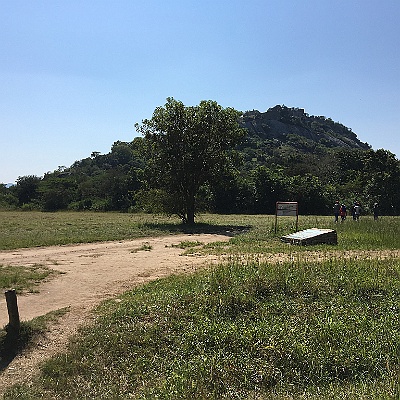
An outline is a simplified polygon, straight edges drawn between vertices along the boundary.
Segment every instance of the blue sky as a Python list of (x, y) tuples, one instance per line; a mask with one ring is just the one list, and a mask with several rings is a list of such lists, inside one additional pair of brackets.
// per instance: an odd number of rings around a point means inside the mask
[(133, 124), (150, 117), (156, 106), (164, 105), (167, 97), (173, 97), (188, 105), (196, 105), (202, 100), (214, 100), (225, 107), (232, 107), (243, 111), (256, 109), (262, 112), (278, 104), (305, 109), (310, 115), (324, 115), (351, 128), (363, 142), (368, 142), (374, 149), (385, 148), (400, 157), (399, 131), (400, 121), (400, 2), (396, 0), (201, 0), (109, 0), (48, 0), (0, 0), (0, 183), (14, 182), (19, 176), (43, 174), (87, 157), (94, 151), (107, 154), (115, 140), (130, 141), (137, 135)]

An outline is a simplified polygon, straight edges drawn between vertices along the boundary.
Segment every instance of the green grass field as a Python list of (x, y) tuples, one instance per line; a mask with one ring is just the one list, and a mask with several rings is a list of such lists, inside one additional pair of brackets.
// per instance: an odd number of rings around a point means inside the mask
[(167, 234), (182, 230), (177, 219), (141, 214), (101, 213), (84, 213), (62, 212), (57, 213), (0, 211), (0, 250), (28, 247), (43, 246), (77, 243), (85, 243), (99, 241), (118, 240)]
[[(0, 211), (0, 251), (18, 248), (128, 239), (190, 232), (201, 233), (246, 233), (236, 236), (229, 244), (235, 253), (238, 247), (241, 252), (255, 253), (287, 250), (288, 246), (280, 242), (279, 237), (295, 231), (295, 217), (278, 217), (277, 231), (275, 235), (275, 217), (266, 215), (220, 215), (206, 214), (198, 216), (196, 225), (190, 228), (183, 226), (178, 218), (140, 214), (102, 213), (83, 213), (63, 212), (55, 213)], [(319, 216), (299, 216), (299, 230), (312, 227), (337, 229), (338, 233), (338, 250), (354, 249), (359, 250), (400, 249), (400, 217), (384, 217), (377, 221), (368, 216), (364, 217), (357, 223), (348, 218), (344, 224), (333, 224), (333, 217)]]
[[(233, 236), (228, 243), (216, 243), (199, 248), (199, 243), (181, 242), (188, 253), (196, 246), (196, 252), (226, 254), (229, 261), (206, 271), (201, 271), (189, 276), (174, 276), (135, 288), (114, 300), (103, 303), (97, 311), (98, 317), (93, 326), (84, 329), (70, 345), (68, 351), (44, 363), (39, 377), (29, 386), (15, 386), (6, 393), (5, 398), (92, 399), (358, 399), (398, 399), (400, 395), (400, 260), (398, 256), (400, 231), (400, 217), (385, 217), (377, 222), (366, 216), (358, 222), (348, 220), (335, 226), (331, 217), (300, 217), (299, 229), (314, 227), (338, 229), (338, 245), (302, 247), (282, 243), (278, 237), (295, 230), (292, 218), (278, 220), (278, 233), (274, 233), (274, 216), (230, 216), (199, 215), (197, 232), (228, 232)], [(14, 213), (14, 232), (34, 231), (53, 232), (53, 244), (95, 240), (110, 240), (120, 228), (118, 239), (158, 234), (172, 234), (182, 231), (179, 221), (166, 218), (126, 214), (56, 214)], [(9, 233), (6, 248), (11, 248), (19, 241)], [(270, 254), (282, 256), (283, 262), (267, 261)], [(318, 262), (310, 258), (310, 251), (320, 256)], [(45, 245), (44, 239), (35, 243), (31, 232), (32, 245)], [(0, 213), (0, 219), (6, 218), (8, 213)]]

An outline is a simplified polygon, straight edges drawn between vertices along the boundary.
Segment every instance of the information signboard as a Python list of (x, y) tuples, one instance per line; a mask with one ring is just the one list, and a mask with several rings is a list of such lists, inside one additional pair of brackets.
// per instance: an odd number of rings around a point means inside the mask
[(275, 232), (276, 234), (277, 226), (277, 217), (280, 216), (295, 216), (296, 218), (296, 230), (298, 230), (298, 203), (296, 202), (278, 202), (280, 201), (276, 202)]
[(297, 216), (298, 214), (298, 203), (296, 202), (277, 202), (276, 205), (276, 212), (277, 216)]

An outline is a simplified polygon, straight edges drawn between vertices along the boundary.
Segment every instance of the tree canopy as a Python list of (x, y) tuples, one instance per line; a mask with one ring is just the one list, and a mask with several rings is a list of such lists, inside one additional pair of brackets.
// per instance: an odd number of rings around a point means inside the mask
[(194, 223), (196, 207), (196, 196), (201, 186), (207, 183), (211, 183), (217, 179), (229, 168), (233, 168), (235, 159), (233, 149), (244, 138), (246, 131), (238, 125), (239, 112), (232, 108), (223, 108), (214, 101), (201, 101), (198, 106), (186, 106), (181, 102), (169, 97), (165, 105), (156, 108), (151, 119), (144, 119), (141, 125), (136, 125), (137, 130), (144, 135), (145, 180), (148, 188), (160, 190), (167, 195), (163, 207), (165, 211), (179, 215), (185, 223)]

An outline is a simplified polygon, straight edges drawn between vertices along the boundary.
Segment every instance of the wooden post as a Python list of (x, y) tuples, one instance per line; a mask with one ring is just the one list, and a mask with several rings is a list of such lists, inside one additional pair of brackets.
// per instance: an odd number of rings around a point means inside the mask
[(20, 327), (20, 321), (18, 308), (17, 301), (16, 291), (14, 289), (12, 290), (7, 290), (5, 293), (9, 318), (9, 328), (13, 331), (12, 333), (16, 335), (19, 335)]

